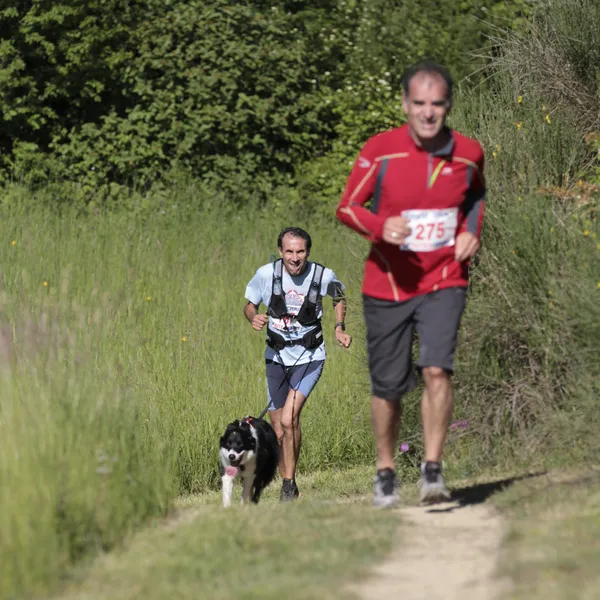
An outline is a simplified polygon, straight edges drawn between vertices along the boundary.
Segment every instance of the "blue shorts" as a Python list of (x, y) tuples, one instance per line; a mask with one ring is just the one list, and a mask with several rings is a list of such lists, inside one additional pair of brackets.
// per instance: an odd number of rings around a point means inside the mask
[(266, 369), (267, 391), (269, 403), (269, 410), (276, 410), (284, 407), (289, 391), (293, 389), (299, 392), (307, 399), (321, 376), (325, 360), (315, 361), (304, 364), (293, 366), (285, 366), (267, 359), (266, 364)]

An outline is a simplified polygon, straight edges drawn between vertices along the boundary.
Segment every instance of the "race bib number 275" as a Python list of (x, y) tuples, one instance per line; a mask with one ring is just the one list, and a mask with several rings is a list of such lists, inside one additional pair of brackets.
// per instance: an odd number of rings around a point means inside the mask
[(448, 246), (454, 246), (457, 225), (458, 207), (449, 209), (413, 210), (402, 211), (401, 216), (408, 220), (412, 232), (404, 241), (399, 249), (417, 252), (430, 252)]

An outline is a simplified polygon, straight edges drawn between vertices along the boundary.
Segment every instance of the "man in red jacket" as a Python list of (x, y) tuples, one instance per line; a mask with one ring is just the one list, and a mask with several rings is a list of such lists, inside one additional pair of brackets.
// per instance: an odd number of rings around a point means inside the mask
[[(453, 405), (451, 380), (454, 352), (468, 284), (469, 261), (479, 249), (485, 187), (483, 176), (483, 152), (479, 143), (448, 128), (445, 121), (452, 104), (452, 79), (445, 68), (427, 60), (408, 69), (403, 78), (403, 106), (408, 122), (401, 127), (378, 134), (368, 140), (359, 154), (336, 212), (337, 219), (372, 241), (371, 251), (366, 261), (362, 289), (372, 393), (372, 421), (377, 450), (374, 506), (391, 507), (398, 503), (398, 486), (394, 460), (401, 415), (401, 398), (416, 386), (412, 363), (412, 338), (415, 327), (419, 337), (420, 355), (417, 364), (425, 383), (421, 406), (425, 454), (420, 485), (421, 504), (429, 504), (450, 499), (441, 471), (441, 458)], [(370, 209), (364, 206), (370, 200)]]

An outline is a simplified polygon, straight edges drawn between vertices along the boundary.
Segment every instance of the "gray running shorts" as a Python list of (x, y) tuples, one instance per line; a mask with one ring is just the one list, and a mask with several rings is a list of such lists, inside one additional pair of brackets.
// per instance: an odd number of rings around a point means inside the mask
[(414, 330), (418, 334), (420, 350), (417, 366), (419, 370), (425, 367), (439, 367), (452, 375), (454, 366), (453, 362), (459, 327), (466, 300), (466, 287), (452, 287), (416, 297), (403, 302), (387, 301), (363, 295), (363, 307), (367, 333), (367, 346), (372, 394), (391, 401), (397, 401), (416, 387), (416, 379), (412, 362), (412, 346)]
[(276, 410), (282, 408), (285, 404), (289, 391), (293, 389), (298, 391), (307, 399), (318, 382), (323, 370), (324, 360), (312, 361), (308, 363), (292, 366), (286, 366), (267, 359), (266, 364), (267, 392), (269, 403), (269, 410)]

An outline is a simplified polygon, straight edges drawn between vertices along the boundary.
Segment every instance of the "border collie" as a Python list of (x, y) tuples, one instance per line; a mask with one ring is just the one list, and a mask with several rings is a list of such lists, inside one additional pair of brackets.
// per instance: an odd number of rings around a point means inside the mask
[(222, 485), (222, 498), (224, 507), (230, 506), (232, 497), (234, 480), (239, 475), (243, 483), (242, 503), (258, 503), (262, 491), (274, 478), (278, 464), (279, 452), (277, 437), (271, 425), (264, 420), (248, 416), (243, 419), (235, 421), (229, 424), (220, 440), (221, 475)]

